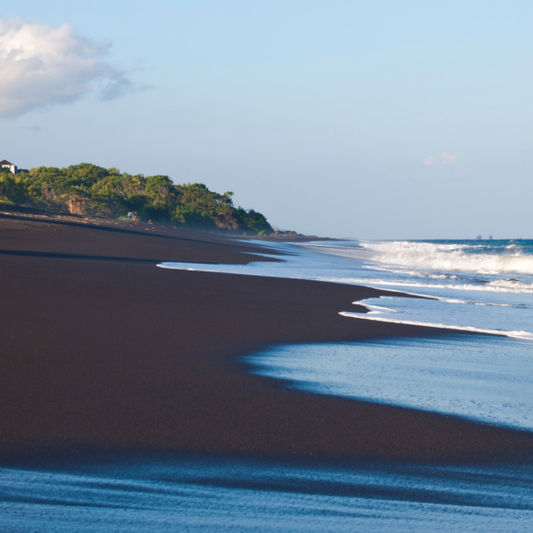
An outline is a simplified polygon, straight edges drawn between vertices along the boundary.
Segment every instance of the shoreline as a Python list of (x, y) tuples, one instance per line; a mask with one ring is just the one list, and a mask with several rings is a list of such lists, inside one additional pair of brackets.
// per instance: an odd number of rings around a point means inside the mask
[(0, 215), (1, 335), (6, 340), (0, 360), (0, 460), (4, 462), (24, 457), (82, 456), (93, 453), (207, 454), (265, 459), (318, 461), (383, 460), (426, 462), (471, 462), (533, 456), (533, 434), (485, 425), (443, 415), (292, 390), (273, 379), (250, 375), (238, 358), (267, 346), (278, 344), (347, 341), (388, 336), (422, 336), (439, 333), (426, 328), (341, 317), (341, 311), (358, 311), (352, 302), (390, 291), (322, 282), (157, 269), (160, 261), (246, 264), (252, 261), (276, 260), (257, 255), (265, 251), (259, 246), (232, 237), (137, 223), (135, 229), (122, 224), (99, 226)]

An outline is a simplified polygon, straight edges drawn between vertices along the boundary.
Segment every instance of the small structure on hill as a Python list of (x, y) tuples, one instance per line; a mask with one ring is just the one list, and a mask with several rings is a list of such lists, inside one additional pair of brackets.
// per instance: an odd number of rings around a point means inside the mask
[(4, 160), (0, 162), (0, 169), (7, 169), (13, 174), (26, 173), (30, 172), (26, 169), (18, 168), (17, 166), (6, 160)]
[(11, 173), (15, 174), (17, 173), (17, 169), (16, 165), (15, 165), (10, 162), (6, 160), (4, 160), (0, 162), (0, 167), (9, 169)]

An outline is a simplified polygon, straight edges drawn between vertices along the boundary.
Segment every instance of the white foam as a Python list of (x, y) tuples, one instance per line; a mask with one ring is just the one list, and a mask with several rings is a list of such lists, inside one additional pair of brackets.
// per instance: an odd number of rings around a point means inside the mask
[(516, 252), (503, 254), (477, 253), (467, 253), (467, 251), (477, 248), (482, 249), (482, 245), (441, 244), (418, 242), (397, 241), (395, 242), (380, 242), (376, 243), (364, 242), (360, 243), (361, 247), (374, 253), (372, 260), (376, 262), (433, 271), (452, 271), (473, 272), (483, 274), (514, 273), (533, 274), (533, 256), (520, 253), (519, 249), (513, 248)]
[(507, 331), (479, 328), (468, 326), (460, 326), (434, 323), (403, 320), (397, 320), (389, 318), (382, 318), (360, 313), (350, 312), (340, 312), (339, 314), (343, 316), (367, 320), (408, 325), (427, 327), (431, 328), (448, 329), (458, 331), (465, 331), (469, 332), (501, 336), (525, 340), (533, 341), (533, 333), (525, 331)]
[(340, 277), (336, 278), (330, 277), (319, 277), (318, 280), (323, 281), (352, 284), (361, 284), (370, 286), (407, 287), (427, 289), (425, 288), (467, 291), (503, 293), (528, 294), (533, 294), (533, 284), (517, 283), (495, 282), (477, 285), (469, 284), (446, 284), (413, 282), (396, 279), (362, 278)]
[[(366, 308), (373, 310), (373, 312), (380, 312), (385, 311), (392, 312), (396, 312), (396, 311), (390, 308), (380, 306), (372, 305), (365, 305)], [(359, 302), (353, 302), (353, 304), (357, 304)]]
[(468, 272), (482, 274), (520, 273), (527, 274), (533, 274), (533, 255), (524, 252), (515, 244), (505, 247), (507, 253), (485, 253), (481, 252), (473, 253), (471, 251), (487, 249), (487, 245), (479, 245), (454, 243), (450, 244), (427, 242), (397, 241), (384, 241), (376, 242), (362, 241), (356, 246), (314, 244), (302, 245), (309, 249), (319, 252), (362, 261), (371, 261), (378, 264), (387, 269), (402, 268), (397, 272), (415, 274), (404, 269), (413, 269), (417, 272), (422, 271), (439, 272)]
[(437, 298), (441, 301), (448, 303), (464, 304), (471, 305), (487, 306), (502, 307), (517, 307), (513, 304), (497, 303), (471, 301), (449, 298)]

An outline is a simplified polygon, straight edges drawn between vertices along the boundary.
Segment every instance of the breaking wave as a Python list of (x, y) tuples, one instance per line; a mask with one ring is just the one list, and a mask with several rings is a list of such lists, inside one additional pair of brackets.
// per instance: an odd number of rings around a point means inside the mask
[(533, 274), (533, 255), (529, 241), (524, 245), (506, 242), (500, 245), (447, 243), (400, 241), (392, 242), (360, 242), (360, 246), (368, 253), (367, 258), (378, 263), (413, 269), (437, 272), (470, 272), (482, 274), (493, 274), (512, 273)]

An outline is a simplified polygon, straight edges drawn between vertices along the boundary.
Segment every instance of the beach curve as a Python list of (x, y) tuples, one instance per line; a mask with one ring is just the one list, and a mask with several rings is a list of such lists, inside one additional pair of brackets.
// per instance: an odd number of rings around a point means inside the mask
[(11, 215), (0, 218), (0, 253), (2, 269), (2, 336), (0, 418), (0, 457), (4, 461), (25, 457), (85, 454), (93, 451), (214, 454), (267, 458), (328, 459), (382, 459), (445, 462), (531, 456), (533, 436), (526, 432), (498, 428), (431, 413), (294, 391), (276, 380), (250, 375), (236, 359), (271, 344), (349, 341), (386, 336), (415, 336), (428, 333), (425, 328), (359, 320), (340, 316), (338, 312), (355, 310), (352, 302), (379, 295), (382, 290), (312, 281), (173, 271), (155, 268), (160, 261), (244, 263), (265, 258), (249, 254), (262, 253), (260, 246), (220, 236), (143, 224), (78, 223)]

